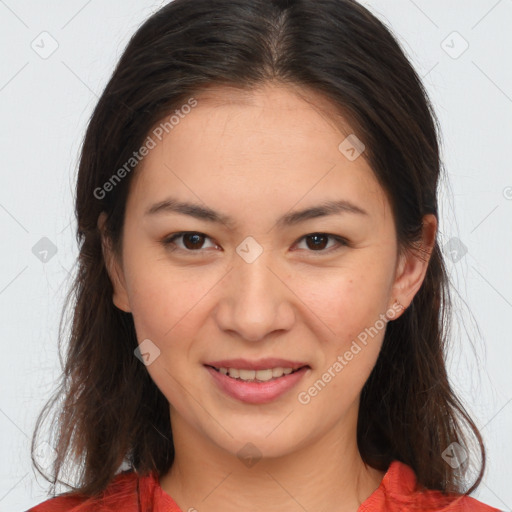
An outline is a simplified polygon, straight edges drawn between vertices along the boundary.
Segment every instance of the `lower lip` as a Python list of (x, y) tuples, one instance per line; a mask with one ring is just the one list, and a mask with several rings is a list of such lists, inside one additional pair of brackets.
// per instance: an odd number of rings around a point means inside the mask
[(283, 376), (276, 379), (263, 382), (247, 382), (240, 379), (235, 379), (221, 373), (208, 366), (205, 366), (212, 376), (217, 385), (226, 393), (230, 396), (243, 402), (255, 404), (264, 404), (276, 399), (294, 387), (301, 379), (309, 368), (304, 367), (297, 371)]

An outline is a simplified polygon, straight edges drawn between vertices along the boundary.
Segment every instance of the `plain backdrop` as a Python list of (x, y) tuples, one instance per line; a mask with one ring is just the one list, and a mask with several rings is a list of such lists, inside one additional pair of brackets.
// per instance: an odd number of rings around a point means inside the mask
[[(0, 274), (1, 337), (5, 356), (0, 359), (0, 511), (22, 511), (46, 499), (47, 482), (32, 469), (29, 449), (36, 416), (54, 388), (60, 371), (57, 343), (58, 323), (77, 253), (73, 207), (73, 192), (78, 152), (89, 116), (127, 42), (139, 25), (163, 3), (149, 0), (70, 0), (64, 1), (0, 0), (1, 65), (0, 70), (1, 151), (0, 224), (2, 244)], [(512, 0), (374, 0), (362, 2), (393, 30), (424, 82), (441, 122), (444, 161), (449, 180), (443, 183), (440, 236), (458, 303), (449, 362), (452, 382), (480, 427), (488, 450), (488, 471), (475, 497), (502, 510), (512, 510), (512, 441), (512, 339), (508, 322), (512, 315), (512, 175), (510, 154), (512, 139), (512, 68), (510, 64)]]

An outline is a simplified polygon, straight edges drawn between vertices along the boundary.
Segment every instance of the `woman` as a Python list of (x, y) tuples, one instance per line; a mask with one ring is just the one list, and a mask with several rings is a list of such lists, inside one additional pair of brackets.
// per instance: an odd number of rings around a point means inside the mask
[[(450, 304), (447, 277), (437, 238), (438, 213), (437, 190), (441, 169), (436, 118), (422, 84), (391, 33), (370, 12), (352, 0), (174, 0), (148, 19), (130, 41), (92, 116), (83, 145), (77, 185), (76, 210), (80, 251), (71, 337), (59, 396), (64, 399), (57, 421), (56, 459), (50, 481), (55, 484), (67, 461), (82, 469), (71, 491), (34, 507), (31, 511), (268, 511), (495, 510), (468, 496), (480, 483), (486, 464), (481, 435), (450, 387), (444, 360)], [(475, 482), (466, 489), (466, 478), (473, 459), (469, 441), (476, 440), (480, 462)]]

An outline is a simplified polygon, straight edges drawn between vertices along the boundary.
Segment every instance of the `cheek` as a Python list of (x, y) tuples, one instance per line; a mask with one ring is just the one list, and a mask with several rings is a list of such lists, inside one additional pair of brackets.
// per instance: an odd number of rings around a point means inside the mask
[(301, 293), (303, 297), (309, 297), (308, 306), (330, 331), (323, 330), (324, 336), (317, 339), (324, 341), (321, 345), (322, 353), (318, 360), (318, 365), (297, 396), (300, 404), (312, 404), (311, 415), (315, 411), (324, 418), (326, 422), (335, 421), (341, 411), (346, 411), (357, 399), (364, 385), (375, 365), (381, 348), (387, 324), (380, 316), (386, 314), (387, 294), (386, 279), (379, 280), (378, 272), (353, 272), (331, 273), (330, 277), (321, 282), (322, 288), (303, 286)]
[(162, 339), (165, 335), (186, 313), (185, 308), (187, 301), (183, 295), (187, 292), (182, 283), (165, 268), (161, 261), (154, 261), (149, 258), (143, 258), (136, 254), (126, 261), (126, 284), (132, 313), (137, 334), (140, 341), (145, 338), (153, 339), (157, 342)]
[(148, 272), (141, 272), (133, 275), (128, 284), (128, 291), (132, 313), (139, 341), (143, 338), (161, 338), (162, 334), (171, 328), (174, 323), (174, 312), (176, 308), (172, 300), (172, 295), (166, 292), (165, 280), (161, 279), (157, 279)]
[(361, 331), (372, 326), (387, 309), (390, 281), (388, 272), (374, 264), (331, 269), (327, 271), (323, 269), (315, 274), (310, 273), (307, 278), (291, 284), (296, 285), (295, 292), (314, 315), (322, 321), (323, 325), (329, 328), (328, 332), (336, 344), (342, 347), (349, 341), (357, 337)]
[(139, 341), (145, 338), (154, 339), (162, 348), (176, 345), (176, 340), (186, 340), (195, 336), (194, 329), (200, 322), (210, 295), (216, 291), (221, 274), (214, 272), (206, 266), (197, 268), (192, 273), (190, 269), (173, 267), (164, 259), (152, 260), (149, 256), (145, 258), (135, 258), (130, 262), (127, 284), (129, 297), (136, 330)]

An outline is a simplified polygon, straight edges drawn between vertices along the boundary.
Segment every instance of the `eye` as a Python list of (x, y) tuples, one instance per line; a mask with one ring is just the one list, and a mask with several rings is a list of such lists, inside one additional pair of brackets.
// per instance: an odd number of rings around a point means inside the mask
[[(209, 238), (208, 236), (202, 233), (198, 232), (179, 232), (181, 233), (176, 233), (162, 240), (162, 244), (166, 247), (172, 248), (172, 250), (176, 249), (191, 253), (194, 252), (200, 252), (200, 250), (204, 248), (204, 240)], [(181, 246), (174, 241), (182, 239)], [(215, 247), (215, 244), (212, 246)]]
[[(180, 232), (172, 235), (161, 241), (164, 246), (173, 250), (177, 250), (190, 253), (200, 253), (202, 249), (205, 249), (204, 244), (205, 240), (212, 240), (208, 236), (203, 233), (197, 232)], [(348, 242), (341, 237), (325, 233), (312, 233), (299, 238), (299, 242), (305, 241), (306, 247), (306, 251), (311, 252), (324, 253), (331, 252), (332, 246), (327, 245), (329, 240), (335, 241), (340, 246), (347, 246)], [(211, 247), (219, 247), (215, 244), (212, 244)], [(180, 244), (175, 242), (181, 240)]]
[(347, 246), (348, 242), (343, 238), (338, 236), (325, 233), (314, 233), (303, 236), (300, 241), (304, 240), (306, 245), (306, 249), (310, 252), (332, 252), (329, 250), (325, 250), (327, 245), (329, 249), (333, 246), (328, 246), (328, 241), (329, 239), (333, 240), (342, 246)]

